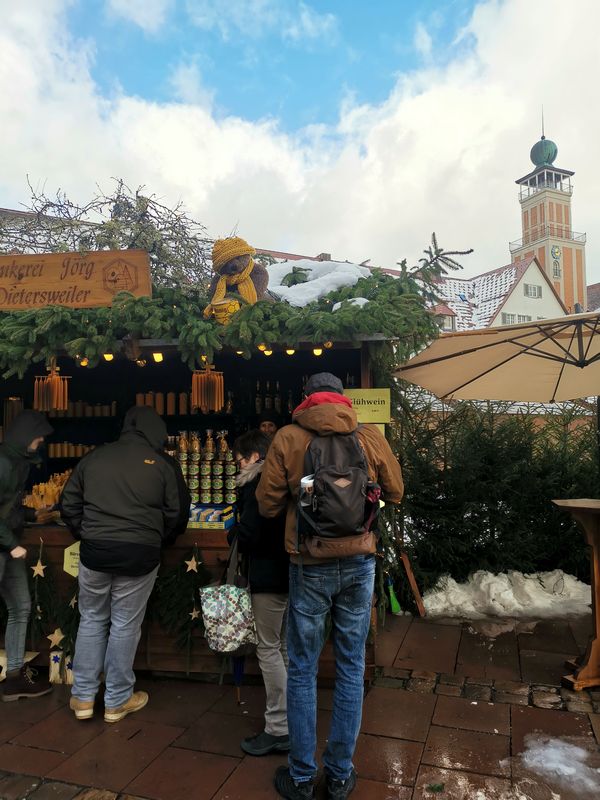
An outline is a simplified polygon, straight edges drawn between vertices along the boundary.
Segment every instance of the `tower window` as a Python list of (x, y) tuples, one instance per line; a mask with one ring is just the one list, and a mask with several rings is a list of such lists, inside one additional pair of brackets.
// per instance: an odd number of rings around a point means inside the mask
[(560, 278), (562, 273), (561, 272), (561, 268), (560, 263), (558, 260), (554, 260), (553, 263), (553, 277), (556, 278)]
[(524, 284), (524, 296), (531, 298), (542, 298), (542, 285)]

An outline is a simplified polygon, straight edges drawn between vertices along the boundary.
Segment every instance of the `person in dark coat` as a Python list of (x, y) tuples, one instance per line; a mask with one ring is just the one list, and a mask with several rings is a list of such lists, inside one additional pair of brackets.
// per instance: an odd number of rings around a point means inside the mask
[(256, 429), (242, 435), (234, 442), (233, 451), (240, 470), (238, 478), (238, 523), (229, 533), (230, 543), (237, 536), (239, 552), (247, 558), (249, 583), (258, 642), (257, 654), (266, 690), (265, 728), (262, 732), (241, 742), (242, 750), (251, 755), (262, 755), (272, 752), (289, 750), (286, 694), (287, 672), (287, 654), (285, 642), (285, 622), (287, 607), (289, 560), (284, 546), (285, 514), (269, 520), (260, 516), (255, 494), (260, 478), (265, 457), (271, 440)]
[(155, 411), (147, 407), (134, 407), (127, 412), (119, 441), (94, 450), (78, 463), (61, 496), (61, 515), (74, 536), (80, 539), (79, 596), (80, 621), (73, 665), (73, 686), (70, 706), (79, 720), (92, 717), (101, 674), (105, 676), (105, 722), (118, 722), (128, 714), (140, 710), (149, 700), (146, 692), (134, 692), (135, 676), (132, 668), (146, 606), (156, 578), (163, 546), (171, 542), (186, 529), (189, 517), (190, 497), (178, 463), (164, 452), (167, 436), (167, 426)]
[(22, 531), (26, 521), (46, 521), (49, 515), (46, 509), (33, 510), (24, 507), (22, 503), (27, 479), (32, 468), (40, 463), (38, 448), (53, 430), (44, 415), (36, 411), (27, 410), (20, 413), (5, 430), (4, 442), (0, 447), (0, 594), (7, 605), (8, 619), (5, 635), (5, 646), (7, 657), (7, 673), (3, 688), (3, 701), (43, 696), (53, 690), (48, 681), (40, 679), (36, 671), (24, 662), (26, 635), (31, 606), (26, 564), (27, 551), (20, 543)]

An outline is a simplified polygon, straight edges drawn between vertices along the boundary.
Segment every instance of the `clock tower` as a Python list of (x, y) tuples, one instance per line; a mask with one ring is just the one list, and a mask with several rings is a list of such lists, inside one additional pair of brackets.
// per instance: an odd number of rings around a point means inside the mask
[(522, 229), (522, 238), (509, 244), (512, 262), (535, 256), (561, 298), (571, 313), (585, 310), (587, 288), (585, 258), (586, 233), (573, 232), (571, 224), (572, 171), (557, 168), (554, 164), (558, 150), (556, 144), (543, 136), (531, 149), (530, 158), (534, 165), (534, 170), (516, 181), (520, 188), (519, 199), (521, 207)]

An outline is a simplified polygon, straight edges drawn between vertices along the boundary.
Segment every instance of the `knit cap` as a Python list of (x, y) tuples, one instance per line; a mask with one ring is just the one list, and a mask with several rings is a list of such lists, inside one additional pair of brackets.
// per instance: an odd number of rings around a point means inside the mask
[(219, 272), (223, 266), (234, 258), (245, 255), (253, 256), (255, 252), (254, 248), (246, 242), (243, 238), (237, 237), (228, 238), (216, 240), (213, 246), (212, 254), (213, 268), (215, 272)]

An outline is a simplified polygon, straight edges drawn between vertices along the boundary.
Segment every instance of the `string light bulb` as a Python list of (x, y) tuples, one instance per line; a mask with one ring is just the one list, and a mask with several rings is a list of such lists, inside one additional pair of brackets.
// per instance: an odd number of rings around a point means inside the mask
[(323, 351), (323, 349), (319, 347), (315, 347), (317, 348), (314, 348), (312, 352), (313, 352), (314, 356), (318, 357), (322, 355)]
[(263, 352), (265, 356), (271, 356), (273, 352), (271, 349), (264, 349)]
[(136, 363), (138, 367), (145, 367), (147, 363), (146, 359), (142, 357), (138, 357), (140, 358), (137, 358), (135, 363)]
[(262, 343), (259, 343), (257, 347), (259, 351), (264, 352), (268, 349), (268, 346), (266, 344)]
[(87, 367), (89, 364), (89, 359), (86, 357), (81, 357), (79, 361), (79, 365), (82, 367)]
[(156, 364), (157, 363), (162, 363), (164, 359), (164, 356), (162, 352), (153, 352), (152, 356)]
[(241, 356), (242, 354), (243, 356), (244, 352), (243, 350), (238, 350), (237, 349), (236, 354)]
[(114, 354), (110, 353), (105, 353), (104, 352), (103, 357), (106, 362), (110, 362), (113, 361), (114, 357)]
[(333, 342), (331, 341), (328, 341), (324, 342), (323, 346), (325, 349), (329, 349), (333, 348)]
[(291, 348), (287, 348), (285, 351), (285, 353), (289, 356), (291, 356), (295, 354), (295, 349)]

